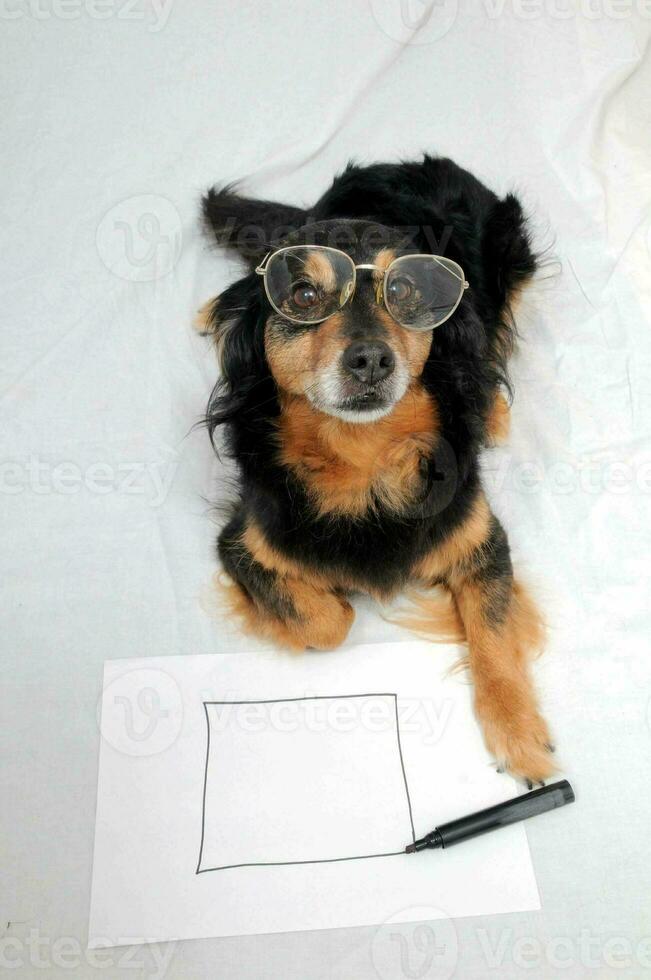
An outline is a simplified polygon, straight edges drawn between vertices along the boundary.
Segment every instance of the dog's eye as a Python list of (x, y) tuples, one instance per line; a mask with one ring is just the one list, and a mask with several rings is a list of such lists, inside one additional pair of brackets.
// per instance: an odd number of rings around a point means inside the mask
[(394, 277), (391, 281), (388, 287), (389, 298), (398, 302), (403, 302), (410, 298), (413, 290), (411, 282), (406, 277)]
[(317, 290), (314, 285), (308, 282), (301, 282), (293, 286), (292, 298), (295, 305), (301, 309), (307, 309), (315, 305), (318, 300), (318, 295)]

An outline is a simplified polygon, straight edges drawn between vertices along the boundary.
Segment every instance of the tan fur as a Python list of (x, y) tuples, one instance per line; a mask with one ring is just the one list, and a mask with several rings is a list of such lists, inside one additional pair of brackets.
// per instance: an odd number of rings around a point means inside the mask
[(337, 647), (345, 640), (354, 619), (354, 612), (352, 606), (342, 595), (324, 588), (319, 589), (299, 579), (290, 579), (287, 583), (292, 599), (302, 620), (296, 623), (289, 621), (287, 627), (300, 648), (311, 648), (319, 650), (329, 650)]
[(418, 378), (421, 374), (432, 344), (432, 331), (423, 331), (409, 330), (396, 323), (383, 307), (376, 311), (377, 317), (383, 324), (388, 336), (389, 345), (403, 357), (408, 367), (411, 378)]
[(548, 729), (539, 712), (529, 673), (529, 661), (541, 648), (544, 636), (544, 625), (537, 607), (522, 584), (514, 581), (502, 621), (495, 622), (495, 613), (503, 600), (504, 583), (483, 581), (474, 574), (478, 557), (488, 536), (491, 516), (486, 500), (480, 495), (469, 517), (440, 547), (432, 551), (413, 571), (424, 583), (443, 580), (450, 591), (454, 609), (429, 594), (412, 597), (415, 613), (398, 616), (399, 623), (433, 640), (440, 640), (442, 632), (452, 640), (466, 637), (467, 655), (463, 662), (470, 670), (475, 688), (475, 707), (488, 748), (509, 772), (534, 780), (543, 780), (552, 774), (555, 768), (550, 754)]
[(309, 330), (298, 330), (293, 336), (275, 329), (277, 320), (273, 317), (269, 318), (265, 331), (265, 351), (268, 364), (276, 382), (280, 389), (290, 394), (303, 394), (316, 383), (321, 373), (327, 369), (339, 356), (348, 342), (341, 333), (343, 318), (342, 313), (336, 313), (320, 324)]
[(465, 630), (456, 605), (449, 591), (443, 588), (432, 590), (426, 593), (413, 588), (405, 590), (404, 595), (410, 605), (391, 617), (387, 617), (389, 621), (435, 642), (446, 643), (462, 643), (466, 640)]
[(483, 731), (487, 747), (509, 772), (535, 780), (545, 780), (556, 770), (549, 748), (550, 738), (547, 726), (539, 712), (528, 666), (531, 655), (539, 650), (543, 637), (543, 624), (538, 610), (522, 585), (515, 582), (505, 621), (498, 627), (492, 626), (486, 614), (487, 597), (479, 585), (467, 581), (452, 590), (468, 637), (468, 662), (475, 686), (475, 709)]
[[(332, 573), (318, 571), (288, 559), (270, 545), (261, 531), (254, 522), (250, 521), (242, 536), (242, 541), (248, 552), (259, 564), (288, 581), (297, 579), (307, 583), (318, 589), (340, 593), (352, 593), (360, 589), (360, 584), (351, 577), (347, 577), (340, 572)], [(368, 594), (381, 601), (391, 598), (393, 594), (365, 587)]]
[(310, 252), (303, 266), (306, 277), (313, 282), (321, 285), (327, 290), (332, 290), (336, 284), (336, 275), (332, 264), (327, 255), (315, 250)]
[(378, 268), (373, 270), (372, 275), (375, 286), (375, 299), (378, 307), (382, 307), (384, 294), (384, 273), (396, 257), (394, 250), (386, 248), (382, 248), (376, 255), (373, 264)]
[(389, 415), (373, 423), (358, 425), (319, 413), (306, 399), (283, 398), (279, 427), (280, 460), (303, 480), (311, 492), (318, 510), (323, 514), (331, 513), (361, 515), (371, 507), (375, 498), (391, 509), (398, 511), (413, 500), (421, 486), (419, 467), (421, 458), (431, 452), (436, 440), (438, 417), (433, 401), (420, 384), (412, 387)]
[(340, 592), (322, 576), (287, 560), (268, 544), (261, 531), (253, 524), (249, 524), (242, 535), (242, 540), (249, 553), (257, 562), (277, 575), (276, 588), (290, 600), (297, 613), (297, 618), (282, 621), (260, 606), (235, 583), (229, 583), (226, 589), (226, 597), (231, 613), (242, 623), (244, 630), (275, 641), (294, 650), (314, 649), (325, 650), (334, 648), (343, 642), (354, 619), (353, 609)]
[(498, 393), (495, 398), (494, 402), (487, 421), (487, 433), (489, 445), (495, 446), (503, 444), (508, 438), (510, 427), (510, 409), (507, 401), (502, 393)]
[(214, 298), (204, 303), (195, 315), (193, 322), (193, 327), (200, 335), (205, 336), (213, 332), (214, 328), (213, 323), (213, 312), (218, 301)]
[(202, 336), (212, 336), (218, 363), (222, 362), (222, 353), (232, 321), (225, 320), (220, 317), (219, 298), (217, 297), (206, 302), (197, 313), (193, 322), (194, 329)]
[(413, 569), (413, 575), (425, 585), (448, 576), (452, 569), (461, 565), (479, 548), (488, 537), (491, 519), (490, 509), (483, 494), (478, 494), (470, 513), (462, 525), (450, 534), (437, 549), (425, 556)]
[[(376, 255), (373, 261), (373, 265), (377, 266), (380, 270), (385, 271), (389, 267), (396, 257), (396, 252), (392, 249), (384, 247)], [(381, 281), (383, 277), (378, 272), (373, 274)]]
[(340, 578), (335, 578), (316, 571), (285, 557), (268, 543), (262, 532), (253, 521), (249, 522), (242, 536), (242, 541), (247, 550), (260, 565), (284, 578), (296, 578), (308, 583), (317, 588), (336, 588), (353, 587), (351, 582), (346, 582)]

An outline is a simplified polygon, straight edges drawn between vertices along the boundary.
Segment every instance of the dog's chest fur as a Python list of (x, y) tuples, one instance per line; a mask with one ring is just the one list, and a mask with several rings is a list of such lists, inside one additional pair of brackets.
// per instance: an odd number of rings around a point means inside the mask
[(356, 424), (329, 417), (313, 409), (305, 399), (287, 398), (283, 403), (278, 428), (279, 459), (304, 485), (319, 515), (358, 517), (382, 509), (398, 514), (413, 503), (422, 491), (424, 479), (424, 463), (435, 445), (438, 429), (437, 411), (431, 396), (420, 386), (414, 386), (388, 416), (375, 422)]

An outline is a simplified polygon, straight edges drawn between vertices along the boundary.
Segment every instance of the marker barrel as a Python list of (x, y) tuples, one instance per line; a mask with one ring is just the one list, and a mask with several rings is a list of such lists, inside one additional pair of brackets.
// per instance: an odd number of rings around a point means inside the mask
[(441, 825), (428, 835), (406, 849), (410, 852), (431, 848), (445, 848), (504, 826), (521, 821), (567, 804), (573, 802), (575, 798), (574, 791), (567, 780), (562, 780), (478, 812)]
[(562, 781), (542, 787), (516, 798), (437, 827), (441, 847), (445, 848), (462, 841), (478, 836), (496, 829), (554, 809), (574, 801), (574, 793), (568, 781)]

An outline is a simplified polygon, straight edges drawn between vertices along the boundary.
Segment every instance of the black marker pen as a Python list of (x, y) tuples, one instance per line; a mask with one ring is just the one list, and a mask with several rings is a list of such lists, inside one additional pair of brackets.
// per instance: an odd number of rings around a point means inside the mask
[(562, 806), (575, 801), (575, 794), (568, 781), (563, 780), (532, 791), (515, 798), (442, 825), (430, 833), (405, 848), (405, 853), (411, 853), (428, 848), (444, 848), (504, 826), (521, 821), (530, 817)]

